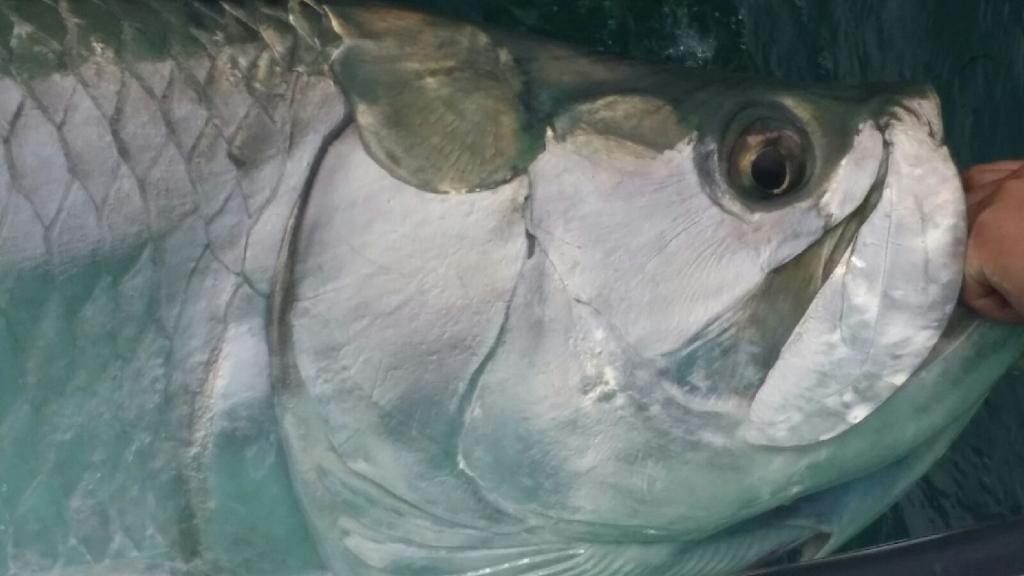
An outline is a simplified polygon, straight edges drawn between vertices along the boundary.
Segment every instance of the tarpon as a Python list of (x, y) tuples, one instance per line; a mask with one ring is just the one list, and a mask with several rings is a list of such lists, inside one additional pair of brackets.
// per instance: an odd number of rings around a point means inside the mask
[(944, 451), (1024, 344), (1022, 331), (984, 322), (957, 308), (966, 230), (963, 190), (944, 141), (938, 97), (925, 86), (822, 88), (597, 57), (545, 41), (394, 8), (299, 0), (287, 4), (174, 0), (11, 0), (0, 4), (0, 509), (0, 574), (333, 574), (339, 576), (686, 576), (734, 574), (772, 557), (826, 556), (887, 508)]

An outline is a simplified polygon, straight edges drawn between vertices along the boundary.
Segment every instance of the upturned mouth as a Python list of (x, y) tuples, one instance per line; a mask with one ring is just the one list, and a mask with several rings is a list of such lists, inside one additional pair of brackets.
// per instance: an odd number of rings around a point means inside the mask
[(826, 279), (787, 340), (754, 399), (744, 436), (755, 444), (793, 446), (828, 440), (863, 420), (895, 392), (920, 368), (944, 331), (958, 296), (964, 238), (964, 202), (959, 180), (947, 150), (937, 139), (925, 104), (896, 107), (877, 124), (883, 136), (885, 156), (874, 185), (862, 204), (833, 234), (832, 249), (825, 263)]

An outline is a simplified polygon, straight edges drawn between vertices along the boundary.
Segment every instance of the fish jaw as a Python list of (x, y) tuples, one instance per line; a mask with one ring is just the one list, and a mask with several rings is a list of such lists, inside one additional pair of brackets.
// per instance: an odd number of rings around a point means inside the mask
[(966, 230), (965, 200), (957, 171), (941, 138), (941, 121), (937, 99), (931, 95), (901, 102), (881, 121), (889, 152), (887, 171), (878, 203), (796, 327), (754, 399), (742, 434), (747, 441), (761, 445), (796, 446), (831, 439), (864, 419), (913, 376), (941, 336), (957, 300), (962, 273)]

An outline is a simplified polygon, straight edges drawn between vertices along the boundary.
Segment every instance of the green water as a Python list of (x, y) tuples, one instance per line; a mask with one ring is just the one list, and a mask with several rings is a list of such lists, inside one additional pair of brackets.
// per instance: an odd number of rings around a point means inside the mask
[[(978, 162), (1024, 156), (1024, 3), (1017, 0), (982, 1), (876, 0), (841, 1), (785, 0), (419, 0), (408, 4), (480, 22), (520, 29), (570, 42), (597, 51), (651, 60), (671, 60), (699, 67), (784, 77), (792, 80), (837, 83), (916, 81), (932, 83), (943, 99), (947, 137), (954, 156), (962, 168)], [(926, 535), (1024, 514), (1024, 367), (1005, 377), (954, 448), (894, 508), (857, 539), (853, 546), (864, 546), (914, 536)]]

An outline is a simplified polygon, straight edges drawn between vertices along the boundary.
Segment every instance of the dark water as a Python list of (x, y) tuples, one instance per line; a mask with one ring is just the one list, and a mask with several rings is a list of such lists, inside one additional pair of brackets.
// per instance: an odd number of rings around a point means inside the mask
[[(1024, 2), (1017, 0), (868, 0), (846, 1), (779, 0), (420, 0), (406, 3), (471, 20), (526, 30), (587, 47), (591, 50), (652, 60), (672, 60), (698, 67), (777, 76), (793, 80), (838, 83), (919, 81), (931, 83), (943, 98), (947, 137), (954, 156), (961, 166), (1004, 158), (1024, 158)], [(858, 546), (935, 533), (1024, 514), (1024, 369), (1019, 368), (996, 387), (988, 401), (950, 453), (892, 509), (852, 544)]]

